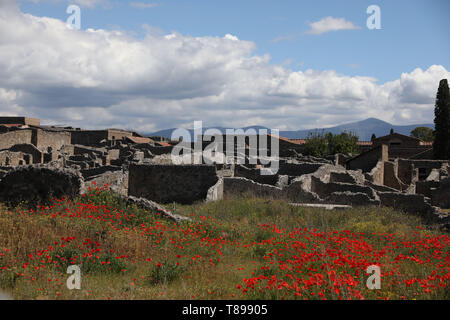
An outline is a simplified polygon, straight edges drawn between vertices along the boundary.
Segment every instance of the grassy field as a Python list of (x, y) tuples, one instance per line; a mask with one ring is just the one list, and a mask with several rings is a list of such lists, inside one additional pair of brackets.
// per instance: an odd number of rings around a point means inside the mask
[[(176, 224), (134, 207), (128, 207), (111, 193), (97, 189), (75, 201), (57, 200), (50, 206), (32, 210), (0, 208), (0, 289), (8, 293), (15, 299), (449, 299), (450, 258), (448, 233), (423, 227), (419, 219), (388, 208), (366, 207), (335, 211), (312, 208), (293, 207), (280, 201), (269, 201), (262, 199), (239, 199), (187, 206), (175, 205), (167, 206), (173, 212), (190, 217), (193, 221)], [(80, 266), (82, 273), (81, 290), (68, 290), (66, 284), (69, 275), (65, 272), (71, 263)], [(366, 268), (377, 264), (381, 271), (381, 290), (368, 290)]]

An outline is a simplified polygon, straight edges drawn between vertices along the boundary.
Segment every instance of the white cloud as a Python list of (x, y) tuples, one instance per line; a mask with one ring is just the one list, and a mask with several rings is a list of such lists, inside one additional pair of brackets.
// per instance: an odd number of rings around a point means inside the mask
[(434, 100), (440, 78), (450, 78), (450, 73), (442, 66), (430, 66), (427, 70), (418, 69), (402, 74), (398, 80), (380, 84), (374, 78), (342, 75), (332, 70), (319, 71), (315, 70), (293, 71), (282, 66), (270, 64), (270, 56), (254, 54), (255, 44), (230, 35), (219, 37), (193, 37), (174, 32), (169, 35), (150, 31), (144, 39), (138, 40), (121, 31), (93, 30), (70, 30), (63, 21), (49, 18), (41, 18), (21, 13), (16, 6), (2, 2), (0, 15), (0, 114), (19, 114), (42, 118), (43, 122), (89, 128), (100, 127), (114, 127), (131, 128), (147, 132), (169, 127), (192, 126), (194, 120), (202, 120), (209, 126), (238, 126), (258, 124), (274, 128), (295, 129), (330, 125), (373, 117), (396, 123), (432, 122)]
[[(32, 3), (47, 2), (53, 2), (53, 3), (65, 1), (69, 4), (77, 4), (84, 7), (93, 8), (100, 5), (106, 7), (110, 5), (110, 0), (24, 0), (22, 1), (34, 2)], [(3, 2), (16, 2), (16, 0), (0, 0)]]
[(135, 8), (144, 9), (154, 8), (155, 7), (160, 5), (159, 3), (155, 3), (139, 2), (131, 2), (130, 5)]
[(100, 4), (104, 4), (107, 2), (104, 0), (74, 0), (74, 2), (80, 5), (92, 8)]
[(319, 35), (328, 32), (333, 31), (346, 30), (350, 30), (361, 29), (350, 21), (345, 20), (344, 18), (336, 18), (329, 16), (315, 22), (309, 23), (311, 29), (305, 33), (316, 35)]

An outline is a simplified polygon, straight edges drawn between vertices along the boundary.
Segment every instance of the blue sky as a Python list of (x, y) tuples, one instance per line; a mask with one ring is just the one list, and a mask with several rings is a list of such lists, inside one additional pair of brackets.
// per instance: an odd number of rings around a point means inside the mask
[[(297, 0), (283, 1), (266, 0), (188, 1), (177, 1), (163, 0), (158, 2), (140, 1), (144, 3), (154, 3), (154, 7), (144, 9), (131, 6), (132, 1), (111, 1), (107, 4), (100, 4), (90, 8), (82, 5), (82, 28), (123, 29), (141, 38), (146, 31), (141, 27), (145, 24), (167, 33), (174, 31), (193, 36), (222, 36), (232, 34), (243, 40), (256, 42), (258, 55), (270, 54), (272, 63), (285, 65), (294, 70), (310, 68), (320, 70), (333, 69), (340, 73), (375, 77), (382, 82), (397, 79), (402, 72), (408, 72), (417, 67), (425, 68), (433, 64), (441, 64), (448, 70), (450, 61), (450, 41), (448, 41), (450, 2), (446, 0), (415, 0), (376, 1), (350, 0), (341, 1), (331, 0), (301, 1)], [(327, 33), (318, 36), (305, 34), (309, 27), (308, 22), (316, 21), (327, 16), (340, 17), (353, 22), (362, 29)], [(49, 16), (65, 21), (68, 16), (65, 11), (68, 2), (42, 1), (37, 3), (22, 1), (21, 7), (24, 12), (39, 16)], [(366, 21), (369, 16), (366, 12), (367, 6), (377, 4), (381, 10), (381, 30), (367, 30)]]
[[(40, 118), (44, 124), (61, 124), (87, 128), (119, 127), (148, 132), (175, 127), (192, 127), (195, 121), (203, 121), (205, 126), (238, 127), (259, 125), (282, 130), (307, 129), (332, 126), (373, 117), (399, 125), (433, 123), (435, 98), (439, 80), (450, 77), (450, 44), (448, 40), (450, 0), (345, 1), (326, 0), (306, 1), (215, 1), (135, 0), (129, 1), (107, 0), (1, 0), (0, 5), (0, 115), (25, 115)], [(366, 26), (368, 5), (378, 5), (381, 11), (381, 30), (369, 30)], [(71, 4), (79, 5), (81, 12), (81, 31), (68, 28), (66, 8)]]

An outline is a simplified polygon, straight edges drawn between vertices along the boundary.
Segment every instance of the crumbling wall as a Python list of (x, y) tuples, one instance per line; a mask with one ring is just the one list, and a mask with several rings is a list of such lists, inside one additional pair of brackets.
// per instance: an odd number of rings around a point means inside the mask
[(61, 150), (62, 146), (71, 144), (71, 133), (66, 131), (55, 131), (41, 130), (37, 129), (37, 148), (47, 153), (49, 147), (54, 151)]
[(259, 183), (264, 184), (276, 185), (278, 181), (278, 175), (261, 175), (261, 173), (260, 169), (254, 168), (247, 168), (246, 166), (240, 165), (235, 165), (234, 168), (234, 176), (237, 177), (243, 177), (254, 181)]
[(84, 183), (80, 174), (72, 170), (64, 169), (56, 169), (32, 166), (19, 167), (6, 173), (0, 180), (0, 201), (10, 205), (15, 206), (22, 202), (26, 202), (33, 207), (42, 204), (48, 204), (52, 198), (61, 198), (66, 196), (72, 198), (78, 196), (83, 188)]
[(40, 164), (44, 162), (44, 160), (43, 153), (33, 145), (31, 144), (17, 144), (13, 146), (8, 150), (15, 152), (20, 152), (24, 153), (29, 154), (32, 156), (33, 161), (32, 163), (36, 164)]
[(305, 187), (306, 179), (302, 178), (298, 178), (293, 180), (293, 182), (283, 189), (284, 194), (286, 198), (291, 202), (298, 203), (321, 203), (323, 202), (316, 193), (310, 191), (310, 188)]
[(270, 199), (281, 199), (283, 195), (282, 189), (271, 185), (258, 183), (248, 179), (241, 177), (223, 177), (223, 198), (226, 199), (245, 196), (249, 196), (265, 198)]
[(384, 163), (384, 174), (383, 185), (399, 190), (404, 190), (408, 187), (398, 178), (397, 174), (397, 170), (398, 166), (397, 163), (388, 161)]
[(15, 152), (7, 150), (2, 150), (4, 151), (0, 151), (0, 166), (3, 166), (8, 167), (8, 166), (12, 167), (31, 164), (32, 160), (33, 159), (31, 155), (25, 154), (22, 152)]
[(131, 164), (129, 167), (129, 195), (146, 198), (161, 203), (168, 203), (175, 202), (187, 204), (206, 199), (209, 188), (216, 184), (218, 180), (215, 166), (211, 165), (160, 165), (138, 164)]
[(364, 172), (369, 172), (377, 165), (378, 161), (388, 161), (388, 145), (381, 145), (362, 153), (359, 155), (347, 161), (346, 165), (347, 169), (354, 170), (360, 169)]
[(344, 183), (363, 184), (364, 184), (365, 178), (361, 171), (361, 170), (356, 171), (348, 170), (345, 172), (331, 172), (330, 175), (330, 182)]
[(371, 199), (376, 199), (376, 195), (373, 189), (367, 186), (348, 183), (338, 183), (332, 182), (326, 183), (322, 182), (319, 178), (312, 176), (311, 179), (311, 191), (317, 194), (320, 198), (325, 199), (333, 193), (338, 192), (343, 192), (360, 193), (365, 194)]
[(440, 181), (439, 187), (431, 191), (432, 204), (441, 208), (446, 209), (450, 209), (450, 177), (446, 177)]
[(147, 149), (154, 155), (170, 154), (172, 152), (173, 146), (153, 146), (149, 145)]
[(433, 207), (429, 203), (425, 201), (425, 197), (423, 195), (415, 194), (409, 194), (389, 192), (379, 192), (378, 194), (382, 205), (392, 207), (395, 209), (404, 211), (410, 213), (418, 214), (430, 222), (436, 218)]
[(284, 163), (280, 162), (279, 167), (279, 169), (277, 173), (280, 175), (299, 176), (312, 173), (317, 171), (323, 164), (324, 163), (310, 163), (306, 162), (302, 163)]
[(441, 169), (442, 166), (449, 163), (449, 161), (443, 160), (422, 160), (402, 159), (398, 159), (399, 167), (399, 177), (407, 176), (406, 177), (415, 175), (410, 171), (414, 168), (419, 170), (419, 176), (420, 180), (425, 180), (430, 174), (433, 169)]
[(207, 202), (211, 201), (215, 201), (223, 199), (224, 189), (224, 181), (222, 177), (220, 177), (216, 184), (209, 188), (207, 194), (206, 200)]
[(79, 131), (72, 131), (71, 134), (71, 144), (74, 145), (95, 146), (100, 145), (101, 141), (103, 140), (107, 140), (108, 138), (108, 131), (106, 130), (81, 130)]
[[(106, 171), (101, 173), (97, 175), (91, 176), (86, 179), (86, 186), (93, 182), (99, 187), (105, 187), (118, 194), (126, 196), (128, 195), (128, 171), (118, 170), (114, 171)], [(94, 170), (96, 169), (91, 169)]]
[[(415, 182), (415, 184), (416, 187), (415, 190), (417, 194), (421, 194), (427, 197), (431, 198), (432, 196), (432, 189), (436, 189), (440, 186), (440, 182), (438, 181), (419, 181)], [(448, 195), (450, 198), (450, 193)]]
[(383, 161), (379, 161), (376, 165), (370, 172), (366, 173), (365, 172), (365, 176), (366, 180), (368, 180), (377, 185), (383, 185), (384, 179), (384, 163)]

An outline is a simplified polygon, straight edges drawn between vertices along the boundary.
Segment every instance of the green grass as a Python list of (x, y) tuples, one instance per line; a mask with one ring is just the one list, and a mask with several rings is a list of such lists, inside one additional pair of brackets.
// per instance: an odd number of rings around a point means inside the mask
[[(237, 288), (246, 279), (258, 276), (283, 278), (287, 272), (282, 270), (284, 262), (273, 260), (274, 264), (268, 265), (268, 257), (275, 252), (283, 252), (285, 260), (300, 253), (286, 245), (300, 228), (318, 234), (345, 230), (352, 233), (351, 239), (361, 236), (375, 250), (382, 250), (392, 244), (391, 235), (400, 242), (421, 237), (428, 239), (438, 238), (444, 245), (441, 249), (441, 258), (448, 259), (448, 234), (434, 227), (424, 227), (418, 217), (383, 207), (363, 207), (332, 211), (316, 208), (293, 207), (284, 202), (250, 198), (225, 200), (191, 205), (168, 205), (168, 209), (193, 220), (179, 225), (133, 206), (128, 207), (125, 202), (109, 192), (98, 191), (70, 202), (62, 201), (44, 211), (32, 212), (19, 208), (12, 210), (0, 206), (0, 268), (0, 289), (8, 292), (16, 299), (258, 299), (304, 298), (316, 299), (321, 287), (311, 289), (314, 295), (297, 297), (285, 294), (285, 290), (261, 289), (264, 283), (258, 283), (255, 288), (245, 293)], [(384, 283), (382, 291), (368, 291), (362, 284), (366, 280), (360, 271), (358, 287), (366, 298), (449, 299), (448, 291), (439, 287), (425, 295), (417, 282), (406, 288), (402, 281), (415, 277), (424, 279), (434, 271), (437, 265), (406, 260), (399, 265), (384, 264), (384, 270), (398, 273), (389, 284)], [(68, 275), (64, 272), (71, 261), (82, 266), (82, 289), (70, 291), (64, 286)], [(432, 249), (401, 247), (393, 248), (388, 259), (400, 254), (424, 258), (433, 253)], [(330, 242), (324, 244), (306, 241), (305, 253), (340, 249), (340, 245)], [(314, 260), (303, 266), (305, 279), (309, 277), (307, 268), (314, 270), (321, 267)], [(344, 288), (340, 294), (341, 298), (348, 298), (351, 294)], [(325, 256), (321, 262), (331, 263), (333, 256)], [(353, 272), (353, 269), (343, 266), (338, 272)], [(327, 292), (327, 298), (337, 299), (339, 295)], [(52, 249), (39, 256), (36, 252), (47, 250)], [(67, 236), (75, 239), (66, 241)], [(381, 259), (380, 263), (391, 261)]]

